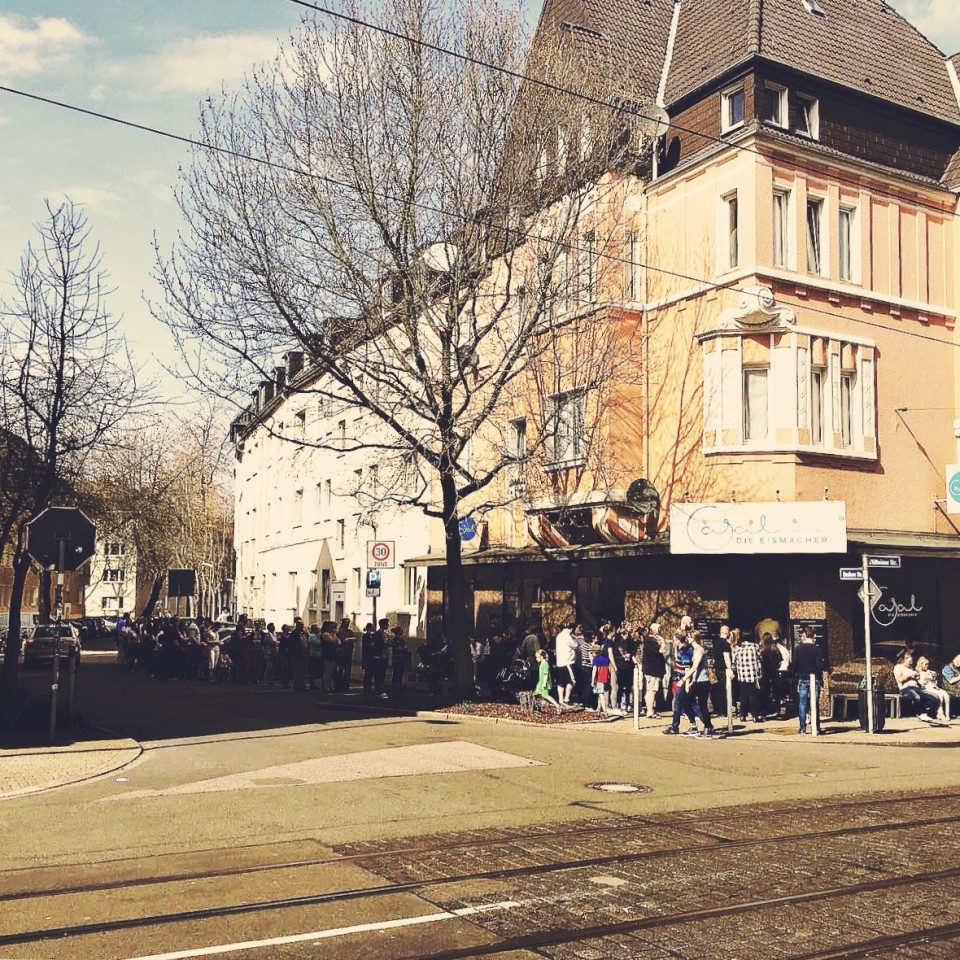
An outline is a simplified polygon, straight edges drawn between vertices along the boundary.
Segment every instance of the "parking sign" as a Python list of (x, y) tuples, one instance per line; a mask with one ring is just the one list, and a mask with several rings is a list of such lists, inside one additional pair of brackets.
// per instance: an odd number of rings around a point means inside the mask
[(367, 568), (372, 569), (395, 569), (395, 541), (372, 540), (367, 542)]

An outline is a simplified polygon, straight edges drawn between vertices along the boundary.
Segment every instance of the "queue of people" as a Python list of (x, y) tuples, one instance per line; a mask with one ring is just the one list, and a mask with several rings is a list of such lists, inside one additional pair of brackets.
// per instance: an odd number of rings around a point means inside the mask
[[(351, 688), (356, 639), (348, 618), (306, 626), (301, 617), (279, 627), (241, 615), (235, 625), (220, 625), (204, 617), (197, 620), (165, 616), (134, 620), (128, 616), (121, 617), (115, 628), (119, 660), (131, 670), (141, 670), (160, 680), (182, 679), (247, 684), (279, 685), (284, 688), (342, 693)], [(364, 693), (385, 697), (400, 696), (410, 663), (407, 639), (399, 625), (390, 629), (389, 619), (381, 619), (378, 630), (368, 623), (360, 639)], [(392, 666), (389, 695), (385, 683), (388, 666)]]

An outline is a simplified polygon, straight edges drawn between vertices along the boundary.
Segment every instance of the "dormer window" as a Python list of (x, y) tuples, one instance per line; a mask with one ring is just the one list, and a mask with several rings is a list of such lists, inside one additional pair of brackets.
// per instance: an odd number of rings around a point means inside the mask
[(745, 95), (743, 86), (730, 89), (721, 94), (721, 126), (722, 132), (727, 132), (743, 125), (745, 116)]
[(826, 18), (826, 13), (825, 12), (818, 2), (818, 0), (802, 0), (803, 8), (809, 13), (821, 18)]
[(814, 139), (819, 139), (819, 104), (816, 98), (802, 94), (797, 94), (795, 100), (796, 104), (795, 133)]
[(783, 128), (787, 127), (787, 93), (786, 88), (774, 84), (766, 83), (763, 90), (763, 120), (772, 125)]

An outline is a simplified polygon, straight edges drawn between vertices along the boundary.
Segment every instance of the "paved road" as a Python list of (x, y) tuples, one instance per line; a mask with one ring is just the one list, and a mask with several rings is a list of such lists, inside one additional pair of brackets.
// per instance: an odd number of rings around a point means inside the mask
[[(205, 956), (363, 958), (547, 957), (751, 960), (841, 957), (957, 957), (960, 848), (952, 837), (960, 801), (960, 730), (944, 731), (943, 749), (843, 745), (797, 737), (774, 742), (751, 736), (716, 743), (633, 733), (627, 723), (572, 730), (331, 711), (311, 693), (156, 682), (102, 663), (85, 677), (86, 716), (112, 720), (144, 746), (140, 760), (101, 779), (2, 804), (6, 840), (0, 854), (0, 957), (109, 958)], [(594, 785), (610, 782), (641, 787), (635, 792), (602, 792)]]

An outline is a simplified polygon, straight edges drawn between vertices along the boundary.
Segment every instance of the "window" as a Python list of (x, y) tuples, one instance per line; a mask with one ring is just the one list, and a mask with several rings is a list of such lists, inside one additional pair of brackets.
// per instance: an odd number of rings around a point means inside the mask
[(624, 299), (631, 301), (638, 300), (638, 237), (636, 231), (631, 230), (626, 233), (625, 237), (623, 257), (624, 261)]
[(331, 573), (329, 569), (323, 569), (321, 572), (321, 608), (329, 611), (331, 604)]
[(123, 582), (125, 579), (125, 570), (121, 568), (108, 569), (103, 570), (102, 580), (106, 582)]
[(340, 550), (345, 550), (345, 536), (346, 522), (342, 519), (337, 519), (337, 543)]
[(817, 99), (803, 94), (797, 94), (795, 98), (796, 108), (796, 123), (795, 132), (812, 139), (819, 139), (819, 103)]
[(417, 581), (418, 581), (417, 568), (413, 567), (404, 567), (404, 601), (406, 605), (415, 606), (418, 600)]
[(295, 414), (292, 426), (292, 431), (295, 439), (302, 440), (305, 434), (306, 410), (301, 410)]
[(823, 206), (823, 200), (816, 198), (811, 198), (807, 200), (806, 213), (807, 243), (807, 271), (818, 275), (822, 273), (823, 257), (821, 238), (821, 226)]
[(551, 399), (553, 431), (552, 442), (552, 463), (559, 465), (566, 465), (581, 462), (585, 455), (585, 394), (579, 391), (556, 395)]
[(743, 125), (745, 112), (745, 98), (743, 86), (721, 93), (721, 132), (726, 132)]
[(585, 235), (582, 242), (581, 253), (582, 259), (580, 281), (581, 285), (580, 294), (580, 300), (594, 304), (597, 299), (597, 265), (598, 261), (596, 235), (591, 231)]
[(325, 505), (328, 512), (330, 510), (332, 503), (332, 481), (328, 479), (324, 481), (324, 491)]
[(789, 262), (790, 245), (789, 204), (790, 196), (789, 191), (781, 190), (775, 190), (773, 194), (773, 214), (772, 218), (773, 232), (773, 261), (775, 266), (788, 268)]
[(854, 437), (853, 407), (854, 401), (854, 374), (842, 373), (840, 377), (840, 393), (841, 405), (840, 414), (841, 420), (840, 427), (843, 448), (848, 448), (853, 445)]
[(852, 282), (855, 278), (854, 273), (855, 264), (853, 251), (855, 236), (854, 229), (856, 212), (854, 208), (842, 207), (839, 212), (839, 279)]
[(735, 269), (739, 264), (739, 249), (738, 226), (739, 214), (737, 193), (735, 192), (723, 198), (724, 224), (723, 222), (725, 250), (721, 260), (721, 268), (726, 269)]
[(368, 467), (368, 491), (371, 495), (375, 495), (379, 488), (379, 467), (377, 464), (373, 464)]
[(787, 92), (785, 88), (778, 85), (768, 83), (764, 85), (763, 94), (763, 120), (768, 123), (780, 127), (787, 127)]
[(296, 526), (302, 524), (303, 514), (303, 489), (299, 489), (294, 492), (293, 505), (293, 521)]
[(339, 450), (346, 450), (346, 420), (340, 420), (337, 425), (337, 430), (339, 442)]
[(105, 542), (104, 553), (107, 556), (122, 556), (124, 553), (124, 547), (122, 543), (118, 542)]
[(743, 431), (744, 441), (752, 441), (768, 439), (768, 368), (763, 367), (745, 368), (743, 372), (743, 408), (744, 412)]
[(825, 368), (814, 368), (811, 372), (811, 444), (820, 445), (824, 443), (824, 394), (827, 381)]

